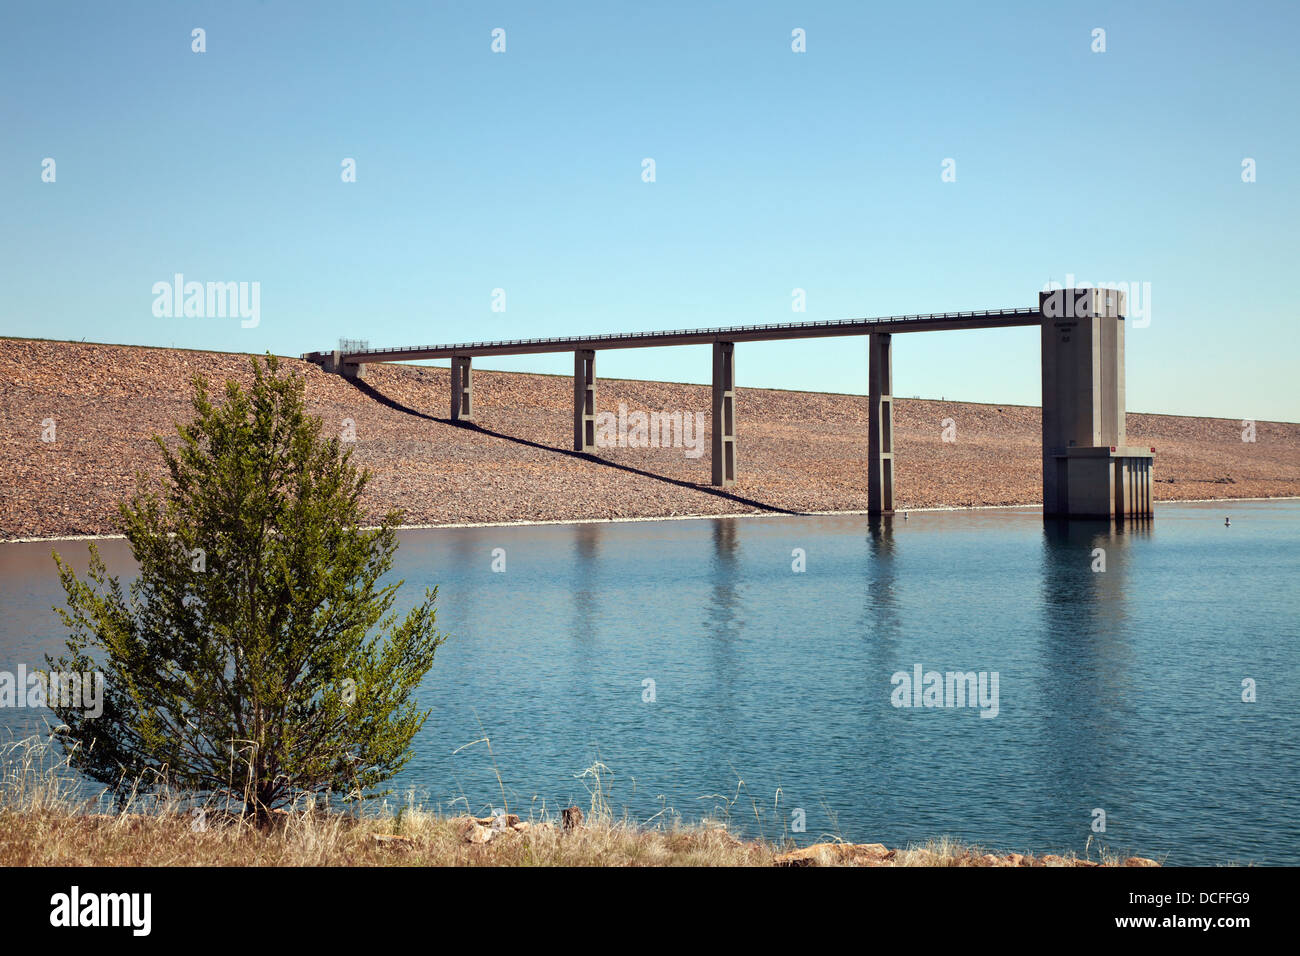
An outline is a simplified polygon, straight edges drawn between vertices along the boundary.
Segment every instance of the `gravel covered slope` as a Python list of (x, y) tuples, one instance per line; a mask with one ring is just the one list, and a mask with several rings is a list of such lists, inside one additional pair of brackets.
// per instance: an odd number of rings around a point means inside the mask
[[(698, 459), (679, 448), (608, 448), (589, 458), (571, 453), (571, 379), (475, 369), (476, 428), (454, 427), (447, 422), (448, 369), (371, 365), (364, 385), (356, 385), (293, 358), (284, 363), (306, 376), (309, 407), (334, 432), (349, 418), (355, 423), (355, 459), (375, 472), (367, 499), (373, 515), (398, 506), (410, 524), (814, 511), (865, 510), (866, 397), (740, 388), (737, 396), (739, 482), (726, 493), (711, 489), (708, 443)], [(189, 378), (197, 372), (214, 381), (249, 379), (247, 355), (30, 340), (7, 340), (0, 354), (0, 538), (106, 533), (115, 531), (115, 502), (130, 492), (136, 471), (161, 472), (153, 435), (174, 436), (173, 420), (189, 418)], [(1035, 503), (1041, 499), (1038, 408), (899, 399), (895, 400), (896, 490), (899, 508)], [(1130, 444), (1156, 446), (1156, 500), (1300, 495), (1300, 424), (1259, 422), (1256, 443), (1242, 442), (1240, 421), (1129, 413)], [(710, 407), (708, 387), (647, 382), (599, 380), (597, 410), (705, 411)], [(943, 419), (953, 419), (956, 442), (942, 441)], [(54, 442), (42, 441), (42, 422), (54, 419)]]

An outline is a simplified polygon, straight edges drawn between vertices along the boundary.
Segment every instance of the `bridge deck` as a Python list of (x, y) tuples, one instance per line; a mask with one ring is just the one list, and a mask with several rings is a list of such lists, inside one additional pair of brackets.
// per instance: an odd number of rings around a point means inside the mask
[(454, 356), (509, 355), (596, 349), (634, 348), (749, 341), (765, 341), (852, 335), (1029, 326), (1041, 323), (1041, 312), (1035, 308), (1024, 308), (806, 322), (797, 322), (683, 330), (672, 330), (494, 341), (439, 345), (394, 347), (342, 353), (341, 359), (349, 364), (446, 358)]

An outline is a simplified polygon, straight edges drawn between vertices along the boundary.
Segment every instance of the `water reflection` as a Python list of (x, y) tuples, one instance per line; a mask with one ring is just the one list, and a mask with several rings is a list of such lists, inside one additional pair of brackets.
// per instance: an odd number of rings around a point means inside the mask
[[(447, 538), (450, 561), (447, 569), (448, 575), (480, 569), (488, 569), (494, 578), (505, 576), (494, 572), (495, 562), (503, 558), (508, 562), (510, 555), (498, 556), (494, 549), (475, 528), (447, 529)], [(418, 556), (419, 565), (429, 573), (435, 583), (442, 581), (444, 569), (439, 566), (439, 550), (431, 540), (422, 541)], [(479, 595), (472, 590), (463, 595), (457, 595), (460, 602), (458, 611), (467, 626), (472, 629), (476, 625)], [(404, 543), (400, 546), (408, 552), (415, 550)]]
[(738, 538), (738, 519), (721, 518), (711, 522), (713, 552), (712, 571), (712, 600), (709, 605), (708, 616), (711, 625), (710, 631), (719, 644), (731, 642), (742, 626), (737, 613), (740, 604), (737, 583), (742, 577), (738, 572), (741, 553)]
[(599, 585), (598, 576), (600, 562), (603, 525), (597, 523), (573, 524), (572, 555), (572, 629), (575, 636), (581, 640), (590, 638), (598, 615), (597, 598)]
[(1085, 824), (1093, 807), (1118, 800), (1125, 781), (1116, 779), (1113, 748), (1121, 746), (1125, 715), (1120, 709), (1133, 692), (1134, 636), (1130, 631), (1129, 584), (1134, 545), (1151, 535), (1150, 522), (1125, 524), (1109, 521), (1045, 519), (1043, 525), (1039, 689), (1037, 704), (1043, 715), (1043, 780), (1049, 783), (1050, 794), (1070, 804), (1054, 808), (1057, 813), (1077, 813)]
[(867, 522), (868, 564), (866, 569), (864, 602), (862, 623), (864, 632), (885, 639), (896, 637), (899, 631), (900, 623), (896, 586), (896, 546), (894, 534), (894, 515), (868, 516)]
[(894, 550), (894, 515), (870, 515), (867, 519), (868, 536), (873, 552), (892, 555)]
[[(738, 735), (738, 688), (744, 688), (748, 668), (739, 649), (743, 636), (744, 622), (741, 613), (740, 583), (744, 580), (739, 539), (739, 519), (723, 519), (712, 520), (711, 600), (705, 616), (707, 624), (707, 652), (710, 694), (714, 708), (714, 730), (722, 740), (735, 741)], [(726, 779), (722, 755), (716, 754), (712, 772), (719, 779)]]

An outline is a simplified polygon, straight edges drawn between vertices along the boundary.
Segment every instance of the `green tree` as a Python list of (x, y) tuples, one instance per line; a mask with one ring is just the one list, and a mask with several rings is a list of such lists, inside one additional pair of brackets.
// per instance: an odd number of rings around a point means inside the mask
[(390, 608), (400, 584), (378, 584), (392, 563), (399, 512), (389, 512), (377, 528), (364, 529), (360, 499), (370, 474), (354, 466), (336, 438), (324, 439), (320, 420), (305, 413), (302, 377), (280, 373), (277, 359), (268, 355), (264, 366), (254, 357), (251, 390), (229, 380), (220, 406), (211, 401), (205, 379), (194, 377), (193, 422), (178, 425), (174, 451), (158, 436), (168, 475), (154, 484), (141, 475), (134, 498), (119, 505), (123, 528), (140, 570), (127, 598), (93, 546), (86, 581), (55, 553), (68, 607), (58, 612), (71, 632), (64, 657), (46, 659), (51, 671), (103, 671), (105, 682), (102, 716), (95, 718), (51, 699), (73, 764), (114, 789), (137, 781), (238, 800), (259, 819), (296, 796), (330, 790), (360, 797), (397, 772), (410, 758), (410, 743), (427, 718), (412, 697), (445, 637), (435, 629), (435, 588), (399, 623)]

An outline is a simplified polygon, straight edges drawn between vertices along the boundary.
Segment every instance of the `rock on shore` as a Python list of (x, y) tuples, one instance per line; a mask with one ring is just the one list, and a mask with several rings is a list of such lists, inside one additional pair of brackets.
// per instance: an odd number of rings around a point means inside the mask
[(836, 842), (824, 842), (774, 856), (774, 865), (781, 867), (842, 866), (883, 867), (908, 866), (995, 867), (1080, 867), (1087, 868), (1103, 866), (1160, 867), (1157, 861), (1141, 857), (1116, 858), (1104, 862), (1071, 856), (1048, 854), (1041, 856), (1027, 856), (1016, 853), (1001, 855), (982, 853), (970, 847), (944, 848), (940, 850), (921, 848), (900, 850), (890, 849), (881, 844), (856, 844)]

